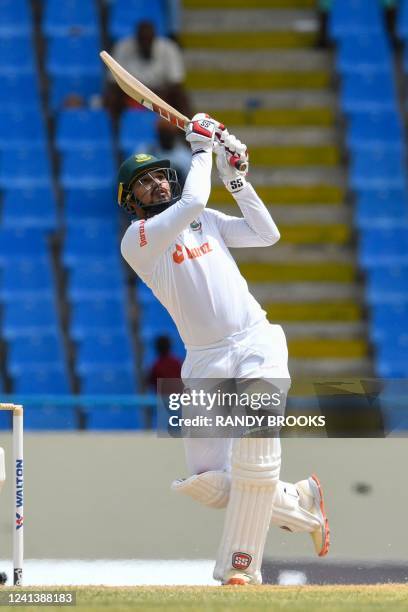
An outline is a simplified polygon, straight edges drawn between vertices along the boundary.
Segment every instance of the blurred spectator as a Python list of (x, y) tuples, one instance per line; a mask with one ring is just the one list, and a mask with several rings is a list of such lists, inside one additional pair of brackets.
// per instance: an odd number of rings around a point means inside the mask
[[(156, 338), (155, 347), (158, 357), (154, 363), (148, 375), (148, 384), (155, 390), (157, 390), (157, 381), (160, 379), (180, 379), (181, 375), (181, 369), (182, 363), (176, 356), (172, 355), (171, 348), (171, 339), (167, 336), (160, 336)], [(176, 386), (178, 390), (178, 382)], [(173, 387), (172, 383), (170, 386)]]
[(169, 159), (172, 166), (177, 172), (181, 186), (183, 186), (191, 164), (191, 150), (186, 146), (183, 132), (178, 128), (164, 119), (159, 119), (157, 126), (157, 144), (151, 147), (148, 152), (160, 159)]
[[(125, 69), (158, 95), (182, 113), (190, 115), (189, 105), (183, 85), (185, 74), (184, 61), (178, 45), (172, 40), (156, 36), (154, 25), (148, 21), (141, 21), (135, 31), (135, 35), (118, 41), (111, 52), (113, 56)], [(137, 106), (139, 105), (120, 90), (113, 81), (113, 77), (109, 76), (110, 81), (107, 92), (107, 104), (115, 116), (126, 106)]]

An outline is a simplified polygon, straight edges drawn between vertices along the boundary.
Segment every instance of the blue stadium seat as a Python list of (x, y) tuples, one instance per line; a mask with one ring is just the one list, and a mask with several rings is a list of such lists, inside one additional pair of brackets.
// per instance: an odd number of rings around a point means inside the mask
[(25, 363), (21, 365), (17, 364), (9, 369), (10, 374), (13, 382), (13, 389), (14, 393), (29, 394), (70, 394), (71, 392), (68, 376), (65, 364), (61, 363), (55, 364), (43, 363), (29, 364)]
[(106, 188), (101, 189), (96, 188), (94, 189), (68, 189), (65, 193), (65, 218), (69, 223), (78, 219), (84, 219), (96, 221), (107, 218), (111, 220), (116, 217), (119, 209), (117, 202), (117, 196), (114, 191)]
[(74, 430), (78, 429), (78, 414), (75, 407), (49, 404), (50, 405), (30, 406), (26, 407), (24, 415), (24, 425), (26, 430), (31, 431), (59, 431)]
[(347, 146), (351, 149), (355, 150), (360, 149), (392, 149), (402, 152), (404, 145), (404, 137), (402, 124), (399, 115), (395, 112), (369, 113), (352, 113), (349, 117), (347, 133)]
[(155, 143), (157, 139), (156, 128), (158, 120), (156, 114), (143, 110), (128, 110), (123, 112), (121, 119), (120, 126), (119, 137), (120, 147), (126, 156), (130, 156), (132, 153), (145, 152), (146, 148)]
[(337, 72), (344, 73), (359, 72), (357, 73), (390, 72), (392, 58), (388, 42), (384, 34), (377, 34), (375, 37), (364, 35), (347, 37), (340, 40), (337, 46), (336, 61)]
[(113, 145), (112, 140), (111, 123), (107, 111), (103, 110), (81, 110), (74, 109), (62, 111), (59, 115), (57, 123), (56, 136), (56, 146), (61, 151), (76, 150), (80, 149), (97, 147), (102, 152), (106, 149), (111, 150)]
[(59, 327), (59, 323), (54, 299), (47, 297), (32, 297), (21, 302), (13, 300), (3, 303), (3, 318), (2, 325), (3, 335), (5, 338), (17, 336), (19, 334), (55, 332)]
[(132, 394), (137, 392), (137, 384), (133, 367), (128, 365), (116, 365), (105, 367), (97, 365), (83, 368), (78, 368), (78, 373), (81, 380), (81, 392), (84, 394)]
[(103, 65), (99, 57), (99, 53), (101, 49), (99, 41), (96, 36), (62, 36), (64, 37), (53, 38), (49, 40), (46, 65), (48, 73), (52, 76), (63, 76), (74, 77), (83, 76), (100, 77), (103, 73)]
[[(35, 111), (41, 114), (41, 101), (39, 93), (38, 80), (37, 74), (32, 73), (28, 74), (12, 74), (2, 74), (2, 86), (0, 89), (0, 107), (1, 111)], [(28, 97), (27, 92), (31, 92)]]
[(359, 150), (351, 152), (350, 175), (350, 185), (356, 190), (374, 189), (378, 190), (387, 189), (402, 189), (406, 188), (406, 177), (405, 164), (401, 152), (390, 150), (383, 151), (379, 150)]
[(62, 339), (58, 332), (41, 334), (37, 332), (24, 335), (20, 334), (8, 337), (8, 364), (11, 370), (14, 366), (29, 365), (35, 365), (39, 363), (52, 365), (65, 363), (65, 358)]
[(380, 266), (367, 270), (367, 279), (366, 298), (369, 303), (383, 302), (394, 303), (398, 304), (405, 301), (408, 304), (408, 265), (403, 266), (398, 266), (386, 267)]
[(408, 329), (408, 300), (398, 303), (393, 303), (383, 299), (371, 304), (370, 313), (370, 322), (371, 334), (374, 340), (378, 341), (385, 340), (389, 337), (397, 335), (403, 330)]
[(382, 219), (398, 220), (405, 221), (408, 215), (408, 201), (406, 192), (403, 190), (396, 190), (394, 191), (361, 191), (356, 194), (355, 214), (354, 217), (356, 225), (360, 228), (372, 226), (373, 220)]
[(91, 334), (104, 330), (107, 332), (119, 332), (124, 335), (128, 326), (127, 316), (124, 297), (116, 295), (109, 298), (97, 299), (86, 299), (76, 300), (71, 303), (71, 318), (70, 331), (73, 338), (82, 339)]
[(408, 37), (408, 4), (407, 0), (401, 0), (397, 18), (397, 33), (400, 38), (406, 41)]
[(82, 338), (78, 343), (76, 357), (77, 355), (77, 365), (78, 369), (85, 367), (94, 366), (97, 364), (103, 364), (107, 366), (111, 364), (122, 365), (131, 365), (133, 362), (133, 355), (129, 337), (127, 333), (105, 329), (96, 333), (89, 333)]
[(123, 267), (116, 257), (109, 260), (105, 256), (103, 259), (91, 260), (87, 259), (77, 262), (70, 266), (68, 278), (68, 287), (67, 291), (69, 300), (74, 301), (82, 298), (99, 296), (101, 298), (113, 296), (116, 294), (123, 295), (125, 283)]
[(2, 0), (1, 4), (0, 19), (0, 37), (13, 37), (15, 38), (28, 35), (31, 31), (32, 18), (29, 0)]
[(57, 228), (58, 222), (55, 196), (52, 190), (43, 188), (28, 190), (19, 190), (18, 196), (13, 188), (6, 190), (3, 197), (3, 208), (2, 213), (3, 223), (3, 227), (22, 227), (41, 228), (45, 230), (53, 230)]
[(86, 430), (136, 430), (145, 428), (145, 421), (143, 409), (136, 406), (135, 407), (116, 404), (86, 405), (82, 402), (86, 416)]
[(101, 152), (97, 149), (86, 149), (79, 151), (69, 151), (64, 153), (62, 157), (61, 184), (66, 189), (78, 188), (85, 189), (111, 188), (115, 179), (116, 174), (112, 151), (107, 151)]
[(12, 184), (14, 190), (19, 189), (50, 188), (52, 183), (51, 178), (51, 169), (47, 151), (39, 148), (34, 151), (25, 148), (20, 149), (11, 149), (1, 156), (0, 165), (0, 187), (3, 189), (9, 189)]
[(36, 66), (34, 48), (30, 36), (12, 37), (0, 37), (0, 73), (1, 77), (14, 75), (33, 74), (36, 72)]
[(408, 372), (408, 334), (400, 331), (400, 334), (391, 336), (384, 341), (377, 342), (376, 349), (377, 362), (382, 371), (388, 368), (393, 369), (404, 367), (406, 372)]
[(50, 78), (50, 94), (49, 102), (52, 109), (56, 113), (63, 109), (67, 98), (72, 95), (80, 96), (83, 100), (84, 104), (89, 106), (92, 102), (94, 98), (100, 98), (103, 91), (103, 75), (74, 75), (55, 75)]
[(96, 4), (94, 0), (64, 0), (64, 3), (57, 0), (46, 0), (45, 5), (45, 13), (43, 21), (43, 31), (48, 36), (60, 36), (62, 37), (73, 34), (79, 34), (84, 35), (97, 34), (99, 31), (99, 16), (97, 12)]
[(133, 35), (137, 24), (146, 20), (153, 22), (157, 34), (161, 36), (167, 35), (167, 30), (163, 2), (160, 0), (149, 0), (149, 3), (142, 0), (116, 0), (112, 8), (112, 11), (108, 27), (110, 35), (115, 39)]
[(165, 326), (173, 328), (174, 324), (173, 321), (167, 309), (162, 306), (157, 300), (156, 302), (152, 304), (145, 308), (142, 307), (139, 312), (139, 322), (142, 328), (148, 327), (149, 328), (153, 328), (157, 327), (161, 329)]
[(371, 34), (375, 36), (382, 32), (384, 28), (380, 7), (380, 3), (372, 0), (334, 0), (333, 5), (329, 14), (329, 33), (332, 38), (340, 38), (350, 36)]
[(408, 264), (408, 232), (407, 227), (396, 226), (382, 227), (365, 229), (360, 235), (359, 248), (359, 259), (361, 264), (366, 268), (379, 265), (403, 265)]
[(340, 95), (340, 105), (344, 112), (371, 112), (394, 111), (398, 108), (394, 81), (391, 71), (390, 74), (384, 73), (362, 74), (355, 73), (343, 75), (341, 84)]
[(42, 229), (34, 228), (17, 228), (13, 229), (12, 228), (0, 228), (0, 264), (3, 265), (11, 258), (15, 257), (36, 258), (47, 257), (47, 252), (46, 234)]
[(115, 223), (85, 223), (81, 224), (77, 222), (67, 226), (65, 240), (63, 250), (63, 262), (68, 266), (74, 262), (78, 255), (95, 258), (114, 257), (119, 254), (119, 242), (117, 232), (117, 228)]
[[(46, 149), (46, 133), (45, 126), (42, 115), (35, 110), (15, 110), (13, 111), (0, 111), (0, 149), (5, 150), (16, 149), (26, 147), (31, 149), (38, 148)], [(31, 154), (35, 154), (32, 150)]]
[(11, 258), (5, 261), (4, 267), (1, 276), (0, 295), (2, 299), (8, 301), (25, 299), (25, 297), (34, 297), (39, 294), (43, 297), (49, 296), (50, 298), (54, 293), (54, 280), (51, 267), (51, 262), (45, 257), (36, 257), (35, 259), (29, 258)]

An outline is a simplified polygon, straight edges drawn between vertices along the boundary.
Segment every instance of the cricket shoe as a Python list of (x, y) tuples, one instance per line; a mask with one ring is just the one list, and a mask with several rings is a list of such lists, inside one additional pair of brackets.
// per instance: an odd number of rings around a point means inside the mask
[(228, 572), (222, 583), (223, 586), (244, 586), (248, 585), (255, 584), (252, 576), (241, 571), (233, 570)]
[(330, 543), (330, 532), (328, 520), (325, 510), (322, 488), (319, 479), (314, 473), (312, 476), (305, 480), (300, 481), (295, 485), (298, 491), (302, 501), (302, 506), (319, 519), (320, 526), (310, 533), (315, 549), (317, 555), (322, 557), (328, 554)]

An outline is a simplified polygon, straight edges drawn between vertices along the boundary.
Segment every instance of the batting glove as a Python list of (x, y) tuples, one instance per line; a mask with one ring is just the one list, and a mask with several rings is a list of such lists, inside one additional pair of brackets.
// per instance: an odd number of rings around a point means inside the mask
[(197, 113), (189, 123), (186, 129), (186, 139), (190, 144), (193, 153), (203, 150), (204, 151), (212, 151), (216, 125), (217, 122), (208, 115), (204, 113)]
[[(216, 156), (216, 163), (220, 178), (230, 192), (235, 193), (242, 190), (246, 186), (246, 181), (245, 177), (248, 171), (249, 162), (248, 161), (248, 153), (246, 145), (242, 143), (234, 136), (229, 134), (225, 129), (220, 136), (219, 142), (215, 143), (214, 148)], [(245, 170), (239, 170), (231, 164), (231, 158), (237, 158), (244, 163)]]

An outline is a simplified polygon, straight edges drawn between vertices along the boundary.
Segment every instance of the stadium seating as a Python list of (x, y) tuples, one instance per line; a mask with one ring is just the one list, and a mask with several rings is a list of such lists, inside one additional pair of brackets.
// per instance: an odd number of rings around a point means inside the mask
[(70, 430), (76, 430), (78, 427), (78, 415), (77, 411), (74, 407), (61, 405), (56, 406), (51, 403), (49, 405), (35, 406), (28, 406), (25, 410), (24, 421), (25, 429), (29, 431), (44, 430), (53, 430), (57, 431)]
[(47, 69), (51, 76), (59, 76), (76, 77), (80, 76), (93, 77), (100, 77), (103, 73), (103, 66), (99, 57), (99, 53), (101, 49), (99, 39), (95, 36), (62, 36), (64, 37), (51, 38), (48, 43), (47, 60)]
[(116, 0), (113, 4), (109, 24), (109, 34), (115, 39), (133, 35), (138, 23), (147, 20), (153, 22), (156, 31), (158, 35), (166, 35), (167, 33), (163, 2), (160, 0), (149, 0), (149, 3), (142, 0)]
[(112, 188), (77, 189), (73, 188), (66, 190), (64, 195), (65, 217), (68, 223), (72, 223), (79, 219), (81, 219), (87, 222), (111, 220), (115, 218), (118, 212), (117, 197)]
[(367, 74), (351, 73), (342, 74), (340, 94), (340, 103), (341, 107), (344, 112), (366, 112), (393, 111), (396, 107), (396, 93), (394, 80), (391, 73), (377, 73), (376, 72)]
[(11, 258), (4, 262), (1, 278), (0, 295), (2, 299), (9, 300), (19, 300), (38, 295), (39, 293), (43, 297), (52, 297), (54, 293), (54, 279), (50, 262), (48, 258), (44, 257), (36, 257), (35, 259), (31, 258)]
[(108, 367), (98, 364), (99, 365), (84, 366), (78, 367), (78, 372), (81, 382), (81, 392), (87, 394), (131, 394), (137, 392), (137, 382), (133, 365), (114, 365), (110, 364)]
[(19, 189), (50, 188), (51, 184), (51, 169), (49, 157), (46, 148), (37, 148), (33, 151), (25, 147), (20, 149), (11, 149), (0, 157), (0, 189), (7, 189), (12, 185), (14, 190)]
[(19, 190), (18, 195), (13, 188), (5, 191), (3, 198), (2, 219), (4, 228), (28, 228), (40, 228), (44, 230), (52, 230), (56, 229), (59, 221), (55, 196), (51, 188), (38, 188), (40, 189)]
[(111, 152), (113, 147), (110, 120), (106, 111), (102, 110), (73, 110), (64, 110), (59, 114), (58, 118), (56, 134), (56, 145), (59, 151), (76, 151), (88, 148), (97, 148), (101, 153), (107, 150)]
[(1, 4), (0, 19), (0, 37), (14, 38), (14, 39), (27, 36), (32, 31), (32, 18), (30, 4), (29, 0), (2, 0)]
[(400, 119), (395, 110), (381, 113), (350, 113), (349, 120), (347, 138), (347, 144), (350, 149), (354, 151), (362, 149), (371, 151), (375, 150), (392, 150), (402, 153), (404, 146), (404, 139), (403, 128)]
[(67, 151), (62, 156), (62, 167), (60, 179), (62, 186), (66, 189), (77, 188), (86, 189), (111, 188), (115, 177), (115, 167), (112, 151), (100, 151), (94, 148), (90, 148), (77, 151)]
[(55, 113), (63, 108), (67, 98), (73, 94), (81, 97), (85, 105), (90, 105), (94, 99), (99, 99), (103, 90), (103, 74), (55, 74), (50, 77), (50, 98), (49, 100), (50, 106)]
[(11, 299), (13, 300), (3, 302), (3, 311), (2, 330), (4, 338), (13, 337), (25, 333), (29, 334), (55, 332), (59, 327), (59, 322), (54, 298), (37, 295), (34, 297), (27, 298), (23, 301)]
[(8, 111), (16, 112), (21, 111), (35, 111), (41, 114), (41, 102), (39, 92), (38, 78), (37, 74), (32, 73), (26, 74), (11, 73), (9, 74), (2, 74), (2, 86), (0, 89), (0, 108), (1, 112)]
[(83, 408), (86, 416), (86, 428), (94, 430), (126, 430), (143, 429), (145, 422), (143, 411), (140, 407), (124, 406), (120, 404), (105, 404), (98, 405), (89, 405), (83, 404)]
[(41, 114), (36, 110), (19, 110), (0, 111), (0, 150), (8, 152), (11, 149), (17, 149), (28, 148), (33, 155), (35, 148), (44, 149), (46, 146), (46, 134), (44, 122)]
[(331, 37), (335, 39), (358, 35), (372, 35), (376, 36), (382, 33), (383, 29), (383, 21), (381, 11), (380, 3), (372, 0), (334, 0), (329, 16), (329, 32)]
[(88, 297), (84, 299), (76, 299), (71, 302), (71, 321), (70, 326), (71, 336), (76, 339), (81, 339), (93, 333), (105, 330), (108, 332), (113, 331), (120, 333), (124, 333), (127, 326), (126, 311), (124, 297), (123, 293), (120, 295), (115, 295), (108, 297), (96, 298)]
[(40, 394), (47, 395), (54, 394), (58, 395), (71, 393), (71, 390), (65, 364), (61, 363), (55, 364), (50, 364), (47, 362), (43, 364), (29, 364), (17, 365), (9, 367), (10, 374), (13, 382), (13, 389), (15, 393), (24, 394)]
[(356, 194), (355, 211), (354, 219), (355, 223), (358, 228), (369, 227), (378, 219), (407, 221), (408, 217), (408, 200), (405, 191), (403, 190), (385, 191), (372, 191), (370, 190), (360, 191)]
[(5, 76), (20, 75), (33, 75), (36, 71), (36, 63), (34, 49), (31, 38), (28, 34), (27, 36), (17, 37), (0, 37), (0, 73), (1, 77)]
[(95, 0), (65, 0), (62, 3), (58, 0), (46, 0), (44, 3), (45, 13), (43, 23), (43, 31), (48, 36), (64, 36), (72, 34), (97, 34), (99, 31), (99, 23), (96, 3)]
[(119, 139), (120, 147), (125, 157), (134, 153), (146, 151), (147, 148), (151, 146), (156, 142), (157, 138), (156, 132), (157, 118), (155, 114), (148, 111), (140, 110), (126, 110), (122, 115), (120, 125)]

